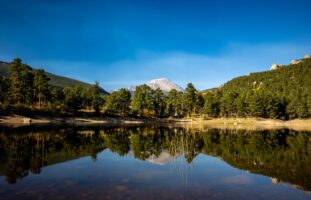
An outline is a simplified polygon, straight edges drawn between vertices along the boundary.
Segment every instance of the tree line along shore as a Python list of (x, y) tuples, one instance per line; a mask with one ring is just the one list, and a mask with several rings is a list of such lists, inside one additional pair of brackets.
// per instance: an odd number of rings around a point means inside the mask
[(10, 76), (0, 76), (0, 114), (3, 116), (15, 114), (22, 115), (37, 115), (55, 117), (77, 117), (81, 116), (90, 117), (122, 117), (145, 118), (155, 118), (159, 119), (174, 118), (178, 119), (202, 116), (206, 119), (213, 118), (263, 118), (287, 120), (302, 118), (311, 118), (311, 70), (311, 59), (305, 59), (298, 64), (286, 66), (278, 70), (256, 73), (236, 78), (217, 88), (200, 92), (190, 82), (183, 93), (174, 89), (165, 94), (160, 88), (154, 90), (147, 85), (137, 86), (133, 96), (129, 90), (124, 88), (107, 95), (103, 95), (97, 82), (92, 86), (57, 87), (48, 84), (49, 79), (43, 69), (34, 69), (17, 58), (10, 63)]

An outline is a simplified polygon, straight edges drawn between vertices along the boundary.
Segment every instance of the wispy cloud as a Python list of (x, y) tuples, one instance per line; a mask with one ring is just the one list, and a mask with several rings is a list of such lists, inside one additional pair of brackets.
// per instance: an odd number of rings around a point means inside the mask
[(109, 89), (115, 89), (144, 83), (155, 78), (166, 77), (170, 79), (183, 87), (189, 82), (193, 82), (197, 88), (202, 89), (216, 87), (224, 83), (234, 77), (247, 74), (251, 72), (268, 70), (272, 63), (278, 63), (287, 64), (293, 59), (302, 57), (306, 54), (311, 54), (311, 46), (306, 43), (300, 43), (280, 44), (259, 44), (255, 45), (243, 44), (230, 44), (221, 54), (215, 55), (195, 54), (187, 52), (177, 51), (159, 53), (151, 51), (141, 51), (132, 59), (121, 60), (113, 63), (103, 64), (84, 62), (74, 62), (63, 60), (26, 60), (26, 62), (37, 68), (43, 68), (50, 72), (70, 77), (91, 83), (96, 80), (100, 82), (103, 87)]
[[(247, 74), (251, 72), (268, 70), (272, 63), (281, 63), (285, 64), (290, 62), (290, 60), (301, 57), (305, 54), (311, 53), (311, 49), (308, 45), (300, 44), (260, 44), (256, 45), (238, 44), (231, 44), (222, 55), (214, 56), (175, 51), (174, 52), (158, 53), (145, 51), (138, 53), (136, 59), (122, 60), (102, 67), (99, 74), (103, 75), (101, 80), (103, 84), (117, 80), (123, 80), (117, 84), (123, 85), (127, 82), (134, 84), (140, 84), (154, 78), (167, 77), (184, 87), (188, 82), (192, 82), (200, 89), (204, 89), (218, 86), (234, 77)], [(107, 72), (110, 76), (106, 76)]]

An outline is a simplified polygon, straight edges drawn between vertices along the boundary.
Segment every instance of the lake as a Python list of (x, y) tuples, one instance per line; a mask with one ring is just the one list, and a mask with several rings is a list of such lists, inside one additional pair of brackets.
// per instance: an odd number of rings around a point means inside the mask
[(193, 200), (198, 199), (311, 199), (311, 132), (298, 132), (285, 129), (281, 130), (250, 131), (246, 130), (200, 129), (189, 129), (178, 127), (126, 127), (80, 126), (28, 126), (16, 128), (0, 127), (0, 199), (111, 199), (189, 199)]

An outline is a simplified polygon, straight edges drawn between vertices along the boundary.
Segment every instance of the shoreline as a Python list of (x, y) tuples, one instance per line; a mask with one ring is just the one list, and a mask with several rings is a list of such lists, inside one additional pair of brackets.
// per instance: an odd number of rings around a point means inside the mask
[(190, 122), (189, 120), (179, 119), (171, 119), (149, 118), (144, 118), (122, 117), (52, 117), (40, 116), (28, 117), (20, 115), (7, 115), (5, 116), (0, 116), (0, 125), (5, 126), (16, 125), (14, 126), (22, 125), (20, 126), (29, 125), (37, 125), (41, 124), (43, 125), (54, 124), (56, 125), (61, 124), (65, 124), (88, 125), (94, 124), (121, 125), (140, 125), (153, 124), (172, 123), (176, 123), (178, 120), (178, 123), (185, 122)]
[(207, 128), (234, 129), (245, 129), (249, 130), (270, 129), (285, 129), (283, 128), (291, 129), (299, 131), (311, 131), (311, 119), (295, 119), (286, 121), (275, 119), (253, 118), (215, 118), (205, 119), (197, 117), (198, 118), (183, 118), (179, 119), (173, 118), (165, 118), (161, 119), (155, 118), (142, 118), (120, 117), (103, 117), (99, 118), (85, 117), (52, 117), (36, 116), (31, 118), (19, 115), (8, 115), (6, 116), (0, 116), (0, 126), (14, 126), (37, 125), (62, 124), (85, 125), (93, 125), (97, 124), (108, 125), (136, 125), (159, 124), (167, 124), (179, 126), (187, 128), (198, 128), (202, 129)]
[(230, 129), (236, 129), (259, 130), (263, 130), (268, 129), (266, 130), (277, 129), (290, 129), (298, 131), (311, 131), (311, 119), (304, 119), (282, 120), (276, 119), (254, 118), (215, 118), (207, 119), (197, 118), (193, 118), (189, 124), (192, 127), (202, 128), (207, 127), (211, 128)]

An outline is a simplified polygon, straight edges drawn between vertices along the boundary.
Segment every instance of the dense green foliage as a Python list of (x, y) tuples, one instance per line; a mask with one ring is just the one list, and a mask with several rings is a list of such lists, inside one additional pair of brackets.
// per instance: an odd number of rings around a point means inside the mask
[(131, 104), (133, 112), (138, 114), (139, 115), (152, 115), (153, 111), (154, 96), (154, 92), (150, 87), (146, 85), (144, 85), (136, 87), (136, 90)]
[(164, 94), (161, 89), (152, 90), (148, 85), (137, 86), (133, 97), (128, 89), (122, 89), (114, 92), (110, 95), (102, 96), (100, 87), (98, 83), (84, 87), (78, 84), (71, 87), (56, 87), (49, 84), (50, 79), (47, 73), (40, 69), (36, 70), (25, 64), (19, 59), (15, 59), (11, 64), (9, 77), (0, 76), (0, 111), (6, 111), (9, 109), (17, 111), (22, 108), (41, 109), (51, 110), (55, 113), (63, 112), (75, 114), (79, 111), (84, 110), (93, 110), (97, 115), (102, 111), (108, 114), (125, 116), (127, 115), (149, 117), (182, 117), (193, 114), (198, 114), (204, 105), (204, 101), (203, 97), (190, 82), (188, 85), (185, 93), (172, 90), (168, 94)]
[(129, 91), (125, 89), (120, 89), (119, 91), (115, 91), (113, 92), (108, 96), (106, 96), (106, 106), (105, 104), (106, 109), (109, 113), (116, 114), (120, 114), (124, 116), (128, 114), (130, 111), (130, 107), (131, 95)]
[(168, 93), (166, 100), (166, 108), (165, 113), (166, 111), (167, 115), (175, 117), (182, 116), (184, 115), (183, 102), (182, 103), (183, 93), (178, 91), (174, 89)]
[(266, 131), (224, 130), (210, 129), (201, 131), (197, 130), (178, 128), (158, 128), (154, 129), (138, 127), (126, 128), (77, 127), (67, 128), (55, 127), (47, 130), (42, 127), (23, 127), (18, 129), (3, 129), (0, 133), (0, 175), (6, 176), (8, 182), (13, 183), (27, 175), (30, 171), (33, 173), (40, 173), (42, 167), (53, 164), (77, 158), (83, 156), (90, 156), (95, 160), (99, 152), (106, 148), (123, 156), (129, 154), (140, 160), (147, 160), (154, 156), (159, 157), (163, 152), (168, 153), (171, 159), (183, 157), (189, 164), (200, 154), (205, 154), (219, 157), (232, 166), (252, 172), (272, 177), (275, 183), (285, 181), (311, 191), (311, 173), (310, 169), (311, 165), (311, 135), (307, 132), (297, 132), (288, 130)]
[(253, 116), (253, 117), (276, 118), (282, 119), (305, 118), (311, 117), (311, 58), (301, 59), (301, 62), (297, 64), (291, 64), (276, 70), (268, 71), (257, 73), (253, 73), (249, 75), (236, 78), (228, 82), (219, 88), (203, 92), (205, 95), (205, 103), (203, 113), (213, 117), (233, 117), (237, 116), (246, 117)]
[(137, 87), (132, 100), (131, 105), (132, 110), (133, 114), (137, 114), (140, 116), (168, 117), (183, 117), (189, 115), (201, 113), (200, 112), (204, 104), (204, 100), (202, 95), (196, 90), (192, 83), (189, 83), (187, 87), (185, 92), (179, 92), (175, 89), (171, 90), (166, 96), (160, 89), (152, 90), (148, 85), (142, 85)]
[[(49, 79), (48, 83), (49, 85), (62, 88), (67, 87), (74, 87), (75, 85), (79, 85), (82, 87), (87, 87), (92, 85), (81, 81), (80, 81), (70, 78), (58, 75), (53, 74), (48, 72), (45, 72), (45, 74), (48, 78)], [(3, 62), (0, 61), (0, 76), (3, 77), (9, 77), (11, 72), (11, 63)], [(101, 93), (104, 94), (108, 94), (106, 91), (101, 88)]]
[(166, 94), (159, 89), (154, 90), (147, 85), (137, 86), (132, 97), (130, 93), (127, 89), (121, 89), (104, 98), (101, 95), (101, 89), (98, 84), (88, 86), (84, 87), (78, 84), (71, 87), (56, 87), (49, 84), (50, 79), (47, 73), (42, 70), (35, 70), (27, 65), (22, 63), (20, 59), (15, 59), (11, 64), (10, 77), (0, 76), (0, 111), (5, 109), (9, 106), (17, 107), (26, 106), (37, 108), (46, 108), (56, 111), (70, 111), (74, 113), (80, 110), (94, 110), (97, 115), (102, 110), (109, 114), (125, 116), (129, 114), (133, 116), (156, 117), (181, 117), (199, 115), (203, 114), (209, 117), (258, 117), (280, 119), (306, 118), (311, 117), (311, 58), (302, 59), (300, 63), (286, 66), (276, 70), (250, 74), (250, 75), (236, 78), (228, 82), (221, 87), (201, 92), (196, 89), (192, 83), (188, 84), (184, 92), (180, 92), (173, 90)]
[(0, 111), (4, 111), (9, 109), (18, 110), (22, 107), (40, 109), (40, 108), (64, 111), (71, 111), (75, 112), (82, 109), (94, 110), (96, 114), (98, 114), (103, 104), (103, 99), (101, 96), (101, 90), (98, 83), (85, 87), (78, 85), (71, 87), (67, 87), (61, 88), (49, 85), (48, 83), (50, 79), (42, 69), (36, 70), (25, 64), (24, 65), (20, 59), (16, 59), (11, 63), (11, 67), (9, 77), (4, 77), (0, 76)]

